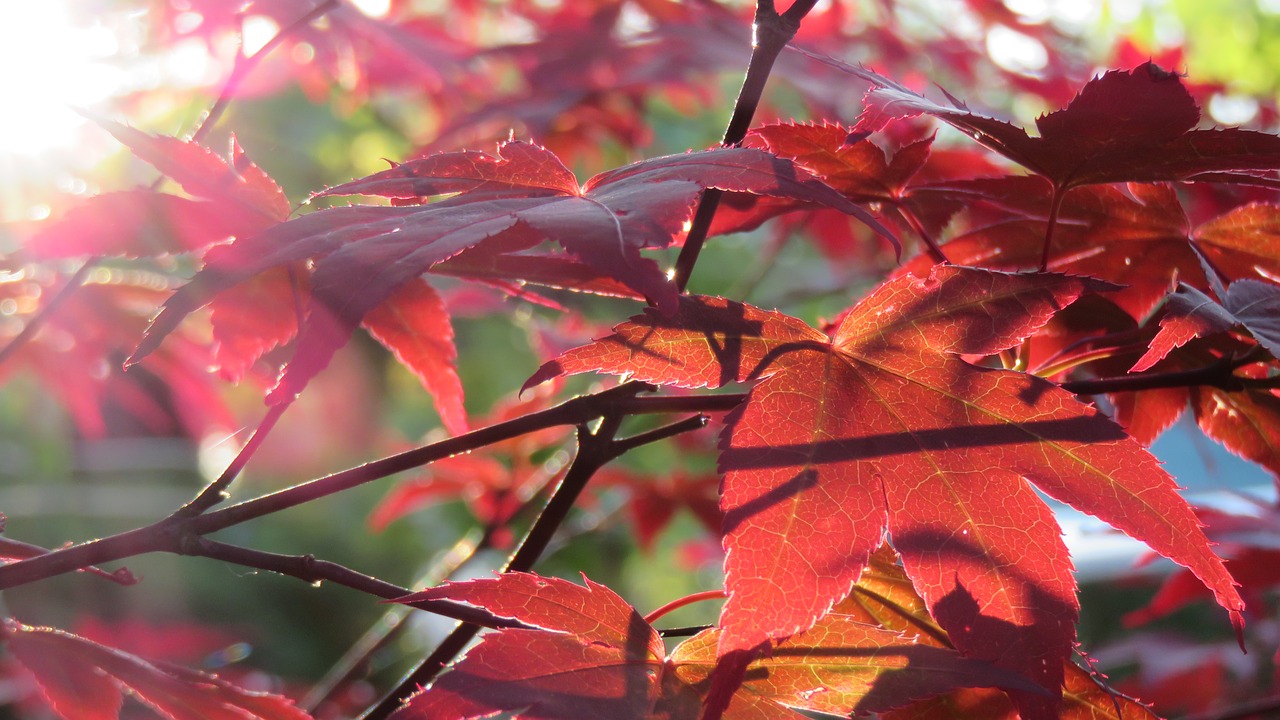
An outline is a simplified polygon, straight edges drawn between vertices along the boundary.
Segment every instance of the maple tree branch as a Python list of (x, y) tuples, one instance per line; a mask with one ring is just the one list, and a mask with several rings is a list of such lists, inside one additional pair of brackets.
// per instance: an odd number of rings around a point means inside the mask
[(633, 449), (687, 432), (701, 429), (707, 425), (709, 418), (704, 415), (697, 415), (687, 419), (616, 441), (613, 446), (617, 457)]
[[(627, 438), (614, 440), (624, 415), (620, 413), (604, 416), (599, 427), (592, 433), (579, 424), (578, 452), (553, 495), (501, 572), (526, 572), (532, 569), (564, 522), (590, 478), (605, 464), (637, 447), (705, 426), (706, 418), (702, 416), (693, 417)], [(463, 623), (456, 628), (427, 659), (405, 678), (372, 709), (361, 720), (381, 720), (399, 708), (406, 698), (420, 687), (429, 684), (465, 647), (480, 629), (479, 625)], [(638, 391), (634, 383), (619, 387)]]
[(203, 535), (328, 496), (447, 457), (550, 427), (580, 424), (610, 415), (729, 410), (746, 396), (724, 394), (665, 397), (633, 397), (647, 385), (630, 383), (572, 399), (556, 406), (303, 483), (218, 510), (188, 517), (173, 516), (143, 527), (49, 552), (43, 555), (0, 566), (0, 590), (26, 584), (87, 567), (147, 553), (164, 551), (173, 545), (167, 537), (178, 530)]
[(950, 260), (917, 216), (905, 202), (897, 202), (893, 206), (907, 223), (925, 244), (928, 252), (936, 263), (951, 264)]
[[(0, 560), (12, 560), (35, 557), (48, 554), (55, 551), (41, 546), (7, 538), (0, 538)], [(77, 569), (78, 572), (85, 572), (120, 585), (132, 585), (138, 583), (138, 578), (131, 573), (127, 568), (122, 567), (110, 572), (94, 566)]]
[[(776, 59), (799, 29), (801, 20), (816, 5), (816, 0), (796, 0), (783, 15), (778, 14), (772, 0), (758, 0), (753, 27), (753, 48), (747, 71), (722, 141), (724, 147), (739, 146), (746, 136), (763, 95), (764, 89)], [(681, 292), (686, 288), (723, 194), (719, 189), (709, 188), (702, 193), (687, 235), (675, 265), (673, 281)]]
[(59, 309), (83, 284), (91, 270), (101, 262), (102, 257), (91, 257), (72, 275), (58, 292), (26, 322), (22, 328), (0, 351), (0, 365), (4, 364), (36, 335)]
[(713, 625), (698, 625), (694, 626), (686, 626), (662, 629), (657, 630), (659, 636), (664, 638), (683, 637), (687, 637), (695, 635), (701, 632), (716, 627)]

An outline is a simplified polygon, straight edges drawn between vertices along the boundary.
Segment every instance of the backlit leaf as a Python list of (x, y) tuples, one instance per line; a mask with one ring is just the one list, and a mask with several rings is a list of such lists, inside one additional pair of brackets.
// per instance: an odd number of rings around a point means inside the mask
[(457, 374), (454, 335), (446, 307), (437, 292), (425, 280), (419, 279), (406, 284), (364, 318), (364, 327), (414, 373), (433, 398), (444, 427), (454, 434), (464, 434), (468, 428), (463, 403), (463, 388)]
[[(928, 279), (905, 277), (889, 281), (852, 309), (830, 339), (793, 319), (715, 298), (689, 298), (674, 317), (649, 313), (622, 324), (610, 337), (564, 354), (541, 369), (533, 381), (590, 369), (680, 386), (721, 385), (734, 380), (763, 379), (728, 419), (721, 452), (728, 601), (722, 615), (721, 655), (804, 631), (849, 591), (887, 529), (917, 590), (960, 651), (1027, 674), (1055, 693), (1074, 637), (1075, 585), (1057, 524), (1028, 484), (1120, 528), (1195, 571), (1235, 618), (1242, 606), (1234, 586), (1169, 477), (1154, 458), (1095, 410), (1036, 376), (972, 366), (954, 354), (991, 354), (1017, 344), (1083, 292), (1110, 289), (1104, 283), (1050, 274), (1008, 275), (966, 268), (938, 267)], [(1018, 705), (1026, 714), (1045, 718), (1054, 705), (1021, 692)]]

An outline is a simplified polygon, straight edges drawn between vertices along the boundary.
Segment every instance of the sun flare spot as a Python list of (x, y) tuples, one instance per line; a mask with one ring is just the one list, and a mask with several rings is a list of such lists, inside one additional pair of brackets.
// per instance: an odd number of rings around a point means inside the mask
[(65, 1), (0, 0), (0, 95), (6, 102), (6, 111), (0, 114), (0, 155), (37, 155), (72, 144), (77, 129), (87, 121), (72, 108), (93, 106), (111, 97), (124, 82), (123, 71), (108, 61), (119, 52), (117, 37), (112, 30), (101, 25), (86, 24), (72, 20)]

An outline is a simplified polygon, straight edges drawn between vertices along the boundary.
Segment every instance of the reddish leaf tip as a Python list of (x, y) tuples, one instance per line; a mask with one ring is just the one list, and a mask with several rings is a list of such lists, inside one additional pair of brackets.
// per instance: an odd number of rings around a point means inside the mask
[(558, 360), (552, 360), (545, 363), (532, 375), (525, 381), (518, 392), (518, 396), (522, 397), (525, 392), (535, 387), (560, 376), (564, 375), (566, 371)]

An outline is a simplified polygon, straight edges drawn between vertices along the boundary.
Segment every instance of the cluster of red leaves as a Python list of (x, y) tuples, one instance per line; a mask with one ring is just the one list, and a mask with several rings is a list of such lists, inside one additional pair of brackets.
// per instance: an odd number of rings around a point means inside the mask
[[(1143, 448), (1190, 403), (1207, 435), (1275, 471), (1280, 398), (1276, 391), (1280, 208), (1236, 187), (1276, 188), (1280, 137), (1241, 129), (1198, 129), (1199, 106), (1179, 77), (1150, 63), (1094, 79), (1062, 109), (1039, 118), (1037, 135), (951, 102), (939, 104), (882, 75), (813, 54), (788, 56), (779, 67), (812, 105), (835, 117), (851, 76), (871, 87), (856, 125), (765, 125), (741, 145), (637, 161), (579, 182), (566, 161), (542, 145), (508, 140), (496, 152), (436, 151), (315, 195), (360, 195), (390, 200), (291, 216), (283, 192), (234, 142), (227, 160), (194, 143), (103, 123), (126, 146), (180, 186), (185, 196), (141, 189), (95, 196), (40, 231), (29, 243), (30, 260), (201, 253), (202, 269), (166, 301), (130, 360), (163, 379), (186, 408), (218, 409), (199, 366), (215, 364), (229, 380), (275, 368), (267, 353), (293, 344), (268, 403), (289, 404), (360, 326), (418, 375), (451, 433), (467, 430), (450, 319), (432, 273), (538, 298), (526, 285), (648, 301), (651, 307), (602, 338), (549, 361), (529, 384), (572, 373), (606, 372), (678, 389), (750, 384), (721, 433), (719, 509), (708, 507), (704, 483), (675, 487), (659, 500), (685, 502), (709, 525), (722, 517), (728, 599), (718, 626), (667, 653), (655, 629), (607, 588), (516, 574), (434, 588), (404, 601), (457, 600), (494, 615), (497, 631), (400, 712), (400, 717), (483, 717), (504, 709), (526, 717), (696, 717), (706, 696), (726, 695), (727, 717), (797, 717), (792, 708), (841, 713), (890, 711), (904, 717), (1144, 717), (1146, 710), (1106, 692), (1071, 661), (1078, 607), (1070, 557), (1039, 491), (1103, 519), (1189, 569), (1174, 582), (1204, 587), (1240, 625), (1242, 597), (1171, 478)], [(611, 137), (631, 149), (647, 141), (641, 110), (657, 85), (676, 106), (699, 98), (690, 79), (738, 65), (748, 41), (742, 16), (715, 3), (646, 2), (462, 4), (452, 33), (439, 22), (378, 23), (339, 3), (324, 22), (290, 35), (306, 68), (338, 76), (359, 47), (392, 48), (354, 74), (363, 90), (417, 78), (436, 102), (458, 108), (426, 147), (454, 148), (472, 133), (515, 124), (571, 158)], [(712, 232), (743, 231), (790, 210), (840, 211), (885, 238), (914, 237), (927, 249), (822, 331), (790, 316), (722, 298), (683, 294), (647, 252), (681, 245), (698, 196), (710, 189), (731, 193)], [(169, 717), (302, 718), (289, 704), (52, 630), (8, 623), (5, 641), (66, 717), (92, 705), (114, 718), (125, 689)], [(159, 290), (136, 281), (91, 284), (20, 350), (91, 431), (124, 337), (137, 338)], [(507, 523), (536, 483), (525, 444), (503, 460), (473, 455), (438, 462), (430, 480), (401, 487), (373, 519), (380, 525), (441, 494), (461, 494), (490, 527)], [(1226, 367), (1231, 382), (1111, 393), (1122, 428), (1055, 382), (1120, 364), (1116, 373)], [(799, 41), (821, 50), (863, 48), (909, 80), (915, 51), (891, 32), (854, 33), (845, 5), (832, 2), (807, 20)], [(902, 120), (926, 114), (952, 125), (1032, 175), (1019, 175), (971, 149), (941, 149)], [(980, 75), (969, 42), (947, 31), (931, 48), (965, 82)], [(1050, 28), (1024, 24), (1001, 5), (974, 1), (971, 10), (985, 24), (1013, 25), (1048, 46), (1058, 41)], [(530, 42), (483, 44), (481, 26), (497, 17), (522, 19), (539, 30)], [(240, 20), (217, 3), (190, 4), (210, 42)], [(315, 8), (284, 0), (253, 5), (283, 27)], [(210, 347), (188, 338), (185, 317), (210, 304)], [(5, 282), (23, 315), (38, 310), (31, 278)], [(484, 64), (514, 68), (516, 88), (478, 81)], [(1048, 99), (1069, 98), (1064, 87), (1008, 76)], [(145, 398), (117, 401), (147, 418)], [(1063, 311), (1079, 299), (1105, 313)], [(642, 540), (666, 519), (650, 512)], [(1187, 597), (1170, 589), (1158, 609)], [(887, 537), (902, 565), (879, 548)]]

